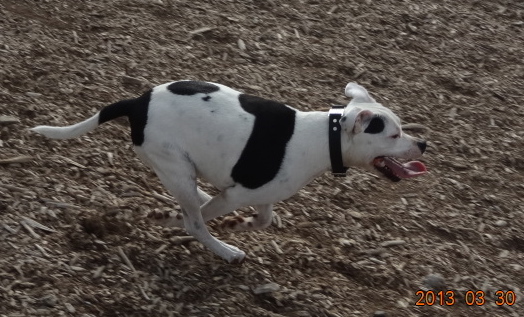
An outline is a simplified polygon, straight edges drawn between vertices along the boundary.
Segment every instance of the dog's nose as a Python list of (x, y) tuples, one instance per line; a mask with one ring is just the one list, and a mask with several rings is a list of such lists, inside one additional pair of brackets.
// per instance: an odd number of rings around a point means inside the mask
[(418, 148), (420, 149), (421, 153), (424, 153), (427, 146), (427, 142), (423, 140), (424, 141), (418, 141), (417, 144)]

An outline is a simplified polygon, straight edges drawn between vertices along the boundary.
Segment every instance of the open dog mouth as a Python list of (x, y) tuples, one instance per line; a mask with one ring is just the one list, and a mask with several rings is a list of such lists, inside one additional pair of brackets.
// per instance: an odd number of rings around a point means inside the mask
[(378, 157), (373, 160), (373, 166), (379, 171), (392, 181), (397, 182), (403, 179), (416, 177), (425, 174), (427, 171), (426, 166), (422, 162), (418, 161), (411, 161), (406, 163), (402, 163), (390, 157)]

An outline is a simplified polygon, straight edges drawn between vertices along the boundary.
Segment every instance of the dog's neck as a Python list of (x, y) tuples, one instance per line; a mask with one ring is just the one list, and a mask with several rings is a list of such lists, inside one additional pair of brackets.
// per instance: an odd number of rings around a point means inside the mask
[(296, 140), (291, 146), (297, 149), (296, 151), (288, 151), (288, 153), (293, 153), (290, 162), (296, 161), (296, 163), (291, 163), (290, 170), (298, 175), (302, 175), (306, 184), (316, 177), (326, 172), (331, 170), (331, 164), (329, 148), (328, 125), (328, 112), (297, 112), (297, 121), (294, 133), (298, 134), (302, 137), (294, 139)]

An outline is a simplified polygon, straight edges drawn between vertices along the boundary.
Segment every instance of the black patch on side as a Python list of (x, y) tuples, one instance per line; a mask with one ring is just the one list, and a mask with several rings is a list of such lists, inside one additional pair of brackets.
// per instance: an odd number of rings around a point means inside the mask
[(105, 107), (100, 111), (99, 120), (99, 124), (109, 121), (122, 116), (127, 116), (129, 119), (131, 130), (131, 138), (134, 145), (140, 146), (144, 141), (144, 130), (147, 120), (148, 109), (152, 91), (150, 90), (138, 98), (125, 100), (117, 102)]
[(380, 133), (384, 130), (385, 126), (383, 119), (384, 118), (382, 118), (378, 116), (374, 116), (371, 120), (364, 132), (365, 133), (375, 134)]
[(198, 93), (202, 93), (207, 94), (218, 91), (220, 89), (219, 86), (207, 82), (197, 81), (181, 81), (179, 82), (175, 82), (169, 85), (168, 85), (167, 89), (171, 92), (178, 95), (193, 95)]
[(231, 175), (234, 181), (239, 183), (245, 187), (250, 189), (254, 189), (262, 186), (273, 179), (279, 171), (284, 158), (286, 147), (294, 132), (296, 111), (288, 107), (281, 103), (254, 96), (244, 94), (240, 94), (239, 97), (240, 104), (244, 110), (254, 115), (255, 119), (253, 130), (241, 155), (234, 167)]

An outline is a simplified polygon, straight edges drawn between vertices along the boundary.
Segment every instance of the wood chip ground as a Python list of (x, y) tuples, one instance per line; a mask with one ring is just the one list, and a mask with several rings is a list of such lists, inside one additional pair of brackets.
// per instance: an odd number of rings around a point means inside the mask
[[(524, 316), (524, 63), (524, 7), (520, 1), (374, 1), (300, 0), (278, 1), (228, 1), (128, 0), (66, 1), (1, 0), (0, 9), (0, 316), (341, 316)], [(348, 102), (342, 91), (349, 80), (365, 85), (377, 99), (395, 111), (414, 133), (430, 140), (424, 161), (430, 171), (427, 176), (394, 184), (358, 169), (351, 169), (347, 178), (320, 177), (287, 201), (275, 205), (275, 224), (266, 231), (246, 233), (212, 232), (249, 253), (243, 266), (227, 265), (180, 229), (153, 227), (144, 217), (150, 210), (169, 211), (180, 209), (153, 174), (133, 154), (126, 120), (119, 120), (75, 140), (48, 140), (27, 131), (38, 124), (62, 125), (81, 121), (109, 103), (136, 96), (153, 85), (179, 79), (198, 79), (222, 83), (246, 92), (282, 101), (302, 110), (326, 110), (332, 105)], [(457, 292), (456, 305), (416, 306), (416, 291), (439, 287)], [(515, 291), (518, 300), (514, 306), (496, 306), (496, 290)], [(470, 307), (464, 303), (467, 290), (486, 291), (486, 304)]]

